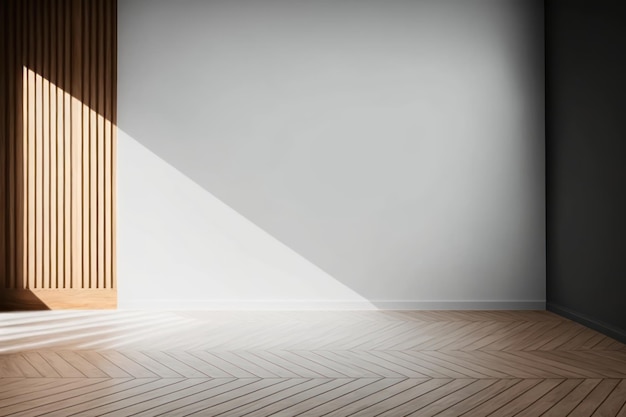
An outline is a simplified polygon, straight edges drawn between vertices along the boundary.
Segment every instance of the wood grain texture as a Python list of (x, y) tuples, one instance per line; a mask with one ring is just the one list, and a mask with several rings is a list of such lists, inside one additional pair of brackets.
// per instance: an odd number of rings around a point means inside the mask
[(221, 312), (51, 311), (41, 312), (2, 313), (3, 331), (0, 335), (0, 415), (23, 416), (107, 415), (114, 416), (198, 415), (203, 416), (463, 416), (623, 416), (626, 412), (626, 346), (604, 335), (547, 312), (462, 311), (376, 312)]
[[(0, 244), (0, 289), (22, 290), (61, 289), (105, 290), (108, 297), (115, 288), (115, 155), (116, 125), (116, 0), (3, 0), (0, 4), (0, 17), (2, 25), (0, 95)], [(68, 292), (68, 305), (75, 305), (74, 296)], [(112, 306), (108, 301), (103, 305), (94, 305), (90, 307)], [(14, 301), (27, 297), (20, 294)]]

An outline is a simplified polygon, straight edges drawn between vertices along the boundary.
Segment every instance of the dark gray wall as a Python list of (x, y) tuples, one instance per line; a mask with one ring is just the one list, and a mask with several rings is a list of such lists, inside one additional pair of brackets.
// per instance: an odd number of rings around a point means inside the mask
[(547, 289), (548, 307), (622, 339), (626, 339), (626, 62), (626, 10), (618, 1), (548, 0), (546, 4), (547, 110), (547, 248), (548, 252)]

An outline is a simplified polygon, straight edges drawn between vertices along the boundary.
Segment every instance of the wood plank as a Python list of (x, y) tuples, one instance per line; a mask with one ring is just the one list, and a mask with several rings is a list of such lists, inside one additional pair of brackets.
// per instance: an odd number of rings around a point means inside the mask
[(79, 370), (83, 375), (89, 378), (104, 378), (108, 377), (108, 375), (75, 352), (71, 351), (60, 351), (56, 353), (75, 368)]
[(206, 402), (216, 398), (228, 398), (230, 392), (236, 391), (239, 392), (239, 389), (250, 389), (250, 386), (260, 381), (259, 379), (217, 379), (208, 381), (204, 384), (197, 385), (183, 395), (169, 396), (154, 400), (147, 404), (142, 404), (139, 412), (135, 414), (138, 417), (165, 414), (169, 416), (183, 415), (187, 412), (193, 412), (198, 407), (198, 403), (202, 401)]
[(290, 361), (282, 357), (280, 353), (276, 353), (272, 351), (254, 351), (253, 353), (254, 355), (283, 368), (295, 373), (298, 377), (313, 378), (323, 378), (323, 375), (303, 366), (300, 365), (292, 361)]
[(38, 373), (45, 377), (62, 377), (38, 352), (27, 352), (22, 355), (25, 360), (29, 362), (32, 366), (32, 367), (36, 369)]
[(309, 370), (319, 375), (324, 377), (337, 378), (345, 378), (345, 375), (332, 369), (320, 364), (318, 358), (318, 361), (312, 361), (294, 352), (284, 351), (280, 351), (278, 352), (274, 351), (273, 354), (280, 357), (285, 360), (294, 363), (298, 366)]
[(604, 417), (617, 416), (620, 410), (625, 406), (626, 400), (626, 380), (622, 379), (612, 392), (611, 392), (597, 409), (592, 416), (595, 417)]
[[(217, 393), (226, 391), (235, 387), (245, 385), (234, 381), (236, 379), (194, 379), (200, 383), (185, 386), (180, 389), (174, 389), (169, 392), (134, 404), (123, 409), (126, 415), (149, 416), (153, 416), (165, 413), (188, 401), (192, 401), (203, 396), (217, 395)], [(115, 416), (120, 415), (120, 411), (106, 410), (106, 413)]]
[[(479, 405), (496, 396), (502, 392), (517, 384), (522, 380), (519, 379), (505, 379), (501, 380), (497, 380), (492, 384), (470, 397), (458, 402), (442, 412), (441, 415), (450, 416), (458, 416), (479, 406)], [(487, 382), (492, 380), (480, 380)]]
[(66, 361), (55, 352), (49, 351), (43, 351), (39, 353), (42, 357), (50, 366), (54, 368), (57, 373), (62, 377), (67, 378), (81, 377), (85, 377), (85, 375)]
[(541, 380), (535, 379), (524, 379), (493, 396), (472, 409), (468, 409), (461, 415), (466, 415), (470, 416), (477, 415), (487, 415), (499, 409), (508, 403), (513, 399), (523, 394), (541, 382)]
[(74, 379), (70, 382), (44, 391), (38, 391), (12, 397), (8, 399), (4, 399), (0, 405), (0, 414), (11, 415), (23, 411), (35, 408), (63, 398), (70, 398), (97, 388), (100, 384), (117, 384), (126, 382), (120, 379), (113, 381), (109, 380), (85, 379)]
[(46, 386), (58, 385), (58, 381), (51, 378), (44, 378), (40, 377), (30, 378), (18, 377), (20, 378), (3, 378), (0, 387), (0, 401), (4, 399), (19, 395), (39, 389), (45, 389)]
[(583, 373), (574, 372), (569, 369), (563, 368), (558, 366), (559, 364), (554, 364), (557, 366), (550, 365), (544, 362), (538, 362), (533, 358), (518, 356), (518, 352), (512, 351), (504, 352), (490, 351), (489, 354), (520, 365), (531, 369), (533, 373), (536, 373), (538, 377), (547, 378), (557, 378), (561, 377), (580, 378), (586, 378)]
[[(420, 380), (413, 382), (413, 386), (398, 392), (392, 392), (382, 393), (378, 401), (369, 404), (353, 415), (356, 417), (360, 416), (362, 417), (370, 415), (380, 415), (389, 414), (390, 410), (400, 407), (405, 404), (414, 399), (443, 387), (450, 386), (448, 385), (457, 382), (467, 384), (469, 380), (433, 379), (424, 381)], [(396, 414), (393, 412), (390, 414), (402, 415), (402, 409)], [(410, 410), (405, 410), (405, 414), (409, 414)]]
[(97, 352), (93, 351), (78, 351), (77, 354), (81, 356), (95, 366), (112, 378), (131, 378), (132, 375), (108, 360), (103, 356)]
[(441, 366), (441, 369), (448, 368), (447, 372), (452, 371), (459, 375), (454, 378), (493, 378), (493, 374), (499, 374), (507, 377), (509, 376), (496, 371), (488, 370), (481, 367), (481, 372), (475, 370), (476, 367), (472, 366), (464, 361), (460, 365), (457, 359), (448, 355), (444, 355), (440, 352), (428, 351), (430, 352), (414, 352), (410, 351), (405, 353), (420, 359), (425, 362), (435, 364)]
[[(545, 379), (524, 393), (512, 399), (503, 406), (492, 413), (493, 416), (503, 417), (515, 415), (526, 409), (538, 401), (547, 394), (564, 383), (564, 380), (556, 379)], [(571, 381), (577, 383), (576, 379)]]
[(43, 408), (47, 417), (63, 417), (71, 415), (90, 416), (99, 416), (105, 411), (113, 408), (117, 408), (117, 403), (138, 396), (145, 398), (151, 398), (154, 392), (160, 388), (172, 386), (179, 380), (169, 379), (136, 379), (127, 382), (126, 384), (120, 384), (113, 386), (108, 386), (104, 389), (81, 394), (79, 398), (72, 398), (65, 400), (57, 401)]
[(99, 353), (105, 358), (131, 375), (136, 378), (158, 378), (158, 375), (152, 372), (145, 367), (135, 361), (132, 360), (120, 353), (115, 351), (103, 351)]
[(425, 406), (417, 405), (423, 407), (409, 415), (422, 416), (434, 416), (446, 411), (453, 406), (468, 398), (472, 398), (476, 394), (493, 385), (497, 380), (489, 380), (483, 379), (481, 380), (477, 380), (448, 395), (446, 395), (435, 401)]
[(5, 357), (0, 357), (0, 378), (4, 378), (25, 377), (21, 370), (13, 360), (9, 358)]
[(286, 408), (287, 406), (302, 400), (307, 399), (333, 388), (343, 382), (339, 380), (321, 379), (309, 379), (302, 383), (279, 391), (257, 400), (253, 402), (239, 407), (223, 414), (225, 416), (244, 415), (248, 417), (259, 416), (266, 416), (271, 415)]
[(449, 378), (449, 376), (444, 373), (440, 373), (428, 368), (423, 367), (417, 364), (410, 358), (403, 358), (399, 356), (401, 352), (370, 351), (369, 354), (373, 356), (379, 357), (388, 363), (396, 365), (405, 373), (407, 377), (418, 378), (423, 378), (427, 377), (436, 378)]
[[(316, 396), (294, 404), (272, 415), (278, 417), (284, 417), (297, 415), (303, 417), (311, 417), (325, 414), (342, 407), (350, 403), (369, 396), (375, 392), (382, 390), (399, 382), (398, 380), (384, 379), (352, 379), (347, 384), (343, 384), (329, 391), (326, 391)], [(352, 401), (347, 401), (348, 397)]]
[(257, 352), (239, 351), (235, 352), (237, 356), (241, 357), (251, 363), (255, 363), (271, 372), (273, 374), (281, 378), (301, 378), (303, 377), (293, 372), (289, 369), (277, 363), (277, 361), (272, 361), (265, 359), (257, 354)]
[[(287, 379), (262, 379), (253, 389), (251, 385), (249, 390), (237, 390), (236, 395), (226, 395), (222, 398), (216, 397), (206, 402), (199, 402), (193, 405), (193, 413), (180, 415), (198, 415), (203, 416), (210, 415), (215, 416), (227, 414), (239, 414), (236, 410), (262, 400), (272, 395), (306, 382), (307, 379), (293, 378)], [(185, 408), (184, 413), (188, 412), (190, 408)], [(177, 409), (176, 413), (180, 412)]]
[(174, 356), (170, 355), (166, 352), (147, 351), (142, 353), (146, 354), (145, 355), (164, 365), (185, 377), (190, 378), (204, 378), (208, 376), (200, 371), (175, 358)]
[[(410, 390), (400, 394), (396, 397), (392, 397), (389, 401), (383, 401), (374, 407), (386, 407), (387, 411), (379, 415), (382, 417), (387, 417), (401, 415), (409, 415), (446, 397), (453, 396), (463, 388), (475, 382), (475, 380), (461, 379), (453, 380), (446, 384), (431, 390), (420, 390), (416, 392)], [(426, 383), (419, 386), (424, 387)], [(366, 412), (370, 412), (369, 408)]]
[(597, 387), (601, 380), (597, 379), (586, 379), (567, 395), (561, 399), (558, 403), (554, 404), (550, 409), (543, 414), (544, 417), (553, 417), (566, 416), (579, 404), (586, 398), (589, 393)]
[(181, 351), (170, 351), (166, 353), (175, 359), (185, 364), (207, 376), (214, 378), (232, 378), (232, 375), (231, 375), (219, 368), (197, 357), (192, 355), (187, 352)]
[(568, 415), (568, 417), (576, 417), (591, 416), (595, 411), (611, 393), (621, 381), (614, 379), (603, 379), (577, 406)]
[[(44, 397), (52, 391), (66, 387), (72, 388), (78, 385), (70, 385), (78, 381), (74, 379), (47, 378), (39, 379), (27, 380), (28, 383), (24, 386), (20, 386), (6, 392), (1, 396), (0, 406), (10, 406), (19, 403), (23, 398), (34, 399)], [(98, 381), (91, 380), (87, 382), (90, 384)]]
[(554, 404), (559, 402), (562, 398), (566, 396), (582, 382), (581, 380), (571, 379), (567, 379), (544, 395), (539, 398), (522, 411), (528, 415), (540, 415), (547, 411)]
[(149, 409), (152, 401), (162, 401), (164, 397), (168, 397), (183, 396), (190, 389), (210, 382), (210, 380), (197, 378), (191, 379), (177, 379), (170, 378), (161, 380), (165, 383), (163, 386), (156, 388), (152, 386), (152, 390), (148, 392), (144, 392), (137, 395), (133, 395), (122, 399), (117, 399), (113, 402), (106, 403), (106, 408), (98, 406), (87, 411), (84, 415), (94, 414), (99, 415), (131, 415), (142, 410)]

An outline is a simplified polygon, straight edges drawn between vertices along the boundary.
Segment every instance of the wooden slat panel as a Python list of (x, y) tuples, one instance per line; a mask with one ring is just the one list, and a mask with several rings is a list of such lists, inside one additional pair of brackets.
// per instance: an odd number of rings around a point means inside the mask
[(2, 49), (0, 163), (0, 289), (25, 290), (91, 289), (106, 290), (109, 295), (115, 288), (115, 196), (116, 84), (116, 0), (6, 0), (1, 3)]
[[(7, 210), (8, 219), (15, 219), (16, 215), (16, 206), (14, 202), (17, 200), (16, 190), (17, 180), (16, 176), (17, 172), (16, 165), (16, 145), (15, 141), (9, 140), (5, 147), (7, 154), (4, 162), (9, 171), (5, 177), (8, 188), (5, 192), (8, 198), (5, 203)], [(7, 223), (7, 231), (5, 241), (8, 245), (8, 250), (5, 252), (7, 257), (13, 261), (5, 263), (5, 285), (10, 286), (15, 286), (16, 268), (16, 249), (17, 245), (16, 238), (17, 237), (15, 221)], [(15, 16), (17, 7), (14, 4), (5, 11), (5, 15), (8, 19), (7, 24), (8, 33), (5, 37), (7, 45), (4, 49), (8, 51), (11, 48), (15, 48), (17, 33), (15, 26)], [(5, 75), (8, 83), (6, 86), (6, 95), (10, 103), (16, 102), (16, 91), (19, 85), (16, 78), (19, 76), (19, 71), (12, 70)], [(16, 133), (16, 105), (6, 105), (6, 113), (5, 126), (8, 130), (8, 135), (4, 139), (15, 137)], [(9, 54), (7, 58), (7, 62), (10, 68), (16, 69), (17, 62), (15, 54)]]

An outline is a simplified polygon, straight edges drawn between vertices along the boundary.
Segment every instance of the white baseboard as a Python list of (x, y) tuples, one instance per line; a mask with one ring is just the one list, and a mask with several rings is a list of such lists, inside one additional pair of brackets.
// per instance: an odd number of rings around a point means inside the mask
[(276, 310), (328, 310), (339, 311), (362, 310), (545, 310), (547, 303), (543, 300), (495, 301), (393, 301), (387, 300), (375, 301), (307, 300), (195, 300), (170, 299), (150, 300), (127, 300), (119, 299), (117, 308), (128, 310), (246, 310), (261, 310), (265, 311)]
[(546, 300), (517, 300), (515, 301), (373, 301), (372, 303), (380, 310), (546, 310)]

